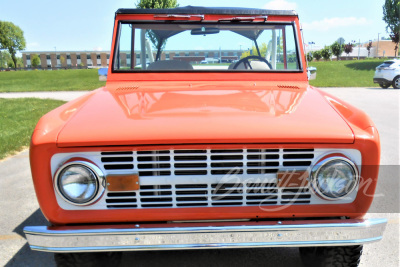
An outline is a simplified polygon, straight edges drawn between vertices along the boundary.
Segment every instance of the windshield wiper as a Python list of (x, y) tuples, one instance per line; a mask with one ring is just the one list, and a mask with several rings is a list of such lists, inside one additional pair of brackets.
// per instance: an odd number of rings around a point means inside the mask
[(177, 20), (189, 20), (193, 18), (198, 18), (196, 19), (202, 20), (204, 19), (204, 15), (186, 15), (172, 14), (169, 14), (165, 15), (154, 15), (154, 18), (159, 19)]
[(262, 22), (266, 22), (268, 18), (268, 16), (258, 16), (254, 17), (238, 17), (226, 18), (222, 18), (217, 21), (221, 22), (253, 22), (257, 21)]

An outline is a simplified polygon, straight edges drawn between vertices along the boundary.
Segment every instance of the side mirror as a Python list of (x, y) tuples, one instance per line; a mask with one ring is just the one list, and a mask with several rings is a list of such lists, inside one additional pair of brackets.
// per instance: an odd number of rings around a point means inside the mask
[(316, 78), (317, 72), (317, 68), (313, 67), (309, 67), (308, 66), (307, 71), (308, 80), (315, 80)]
[(100, 81), (105, 81), (107, 80), (108, 68), (101, 68), (98, 70), (99, 80)]

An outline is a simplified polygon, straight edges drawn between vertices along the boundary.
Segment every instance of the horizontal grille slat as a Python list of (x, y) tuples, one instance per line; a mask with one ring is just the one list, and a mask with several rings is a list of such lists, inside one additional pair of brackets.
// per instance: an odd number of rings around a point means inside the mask
[(131, 155), (134, 153), (131, 151), (124, 151), (120, 152), (101, 152), (101, 155), (107, 156), (116, 155)]
[(253, 195), (251, 196), (247, 196), (246, 199), (249, 200), (261, 200), (266, 199), (266, 200), (276, 199), (279, 197), (277, 196), (270, 196), (266, 197), (265, 194), (263, 197), (262, 195), (258, 196), (253, 196)]
[(140, 190), (154, 190), (156, 188), (159, 190), (166, 189), (170, 189), (173, 187), (170, 185), (147, 185), (143, 186), (140, 186)]
[(241, 206), (242, 204), (242, 202), (219, 202), (215, 203), (215, 202), (211, 204), (214, 206)]
[(175, 186), (178, 189), (191, 189), (193, 190), (199, 188), (206, 188), (209, 186), (206, 184), (188, 184), (190, 185), (184, 184), (179, 184)]
[(177, 197), (177, 201), (193, 201), (191, 202), (200, 201), (206, 201), (209, 199), (206, 197), (191, 197), (188, 196), (184, 197)]
[(299, 158), (284, 159), (284, 162), (308, 162), (310, 163), (311, 161), (305, 158), (304, 159), (299, 157)]
[(170, 154), (170, 151), (168, 150), (163, 150), (159, 151), (137, 151), (137, 154), (140, 155), (155, 154)]
[(110, 197), (134, 197), (136, 196), (136, 192), (124, 192), (122, 193), (108, 193), (107, 196)]
[(111, 209), (116, 208), (122, 209), (125, 208), (137, 208), (137, 205), (107, 205), (107, 208)]
[(173, 205), (171, 204), (157, 203), (154, 203), (150, 204), (143, 204), (142, 207), (147, 208), (145, 207), (150, 208), (156, 208), (169, 207), (173, 207)]
[(126, 203), (137, 202), (137, 200), (135, 199), (129, 199), (123, 198), (125, 199), (108, 199), (107, 198), (106, 203)]
[(303, 152), (314, 152), (314, 149), (283, 149), (283, 152), (287, 153), (290, 152), (296, 152), (294, 153)]
[(172, 192), (170, 191), (148, 191), (144, 192), (140, 192), (141, 199), (142, 198), (146, 198), (147, 195), (150, 198), (154, 197), (154, 195), (164, 196), (168, 196), (172, 195)]
[(208, 206), (208, 204), (206, 203), (195, 202), (193, 203), (187, 202), (189, 203), (184, 202), (186, 203), (177, 203), (177, 207), (201, 207)]
[(138, 155), (137, 160), (139, 162), (145, 162), (149, 161), (147, 162), (160, 161), (170, 161), (170, 157), (168, 156), (143, 156), (139, 157)]
[(182, 195), (192, 196), (201, 195), (207, 195), (208, 191), (175, 191), (175, 194), (179, 196)]
[(182, 197), (194, 197), (203, 196), (207, 195), (207, 191), (203, 192), (199, 191), (200, 192), (192, 192), (188, 193), (190, 192), (184, 194), (180, 194), (182, 193), (177, 191), (176, 194), (177, 194), (177, 198)]
[(197, 156), (189, 155), (191, 156), (187, 155), (189, 156), (174, 156), (174, 160), (177, 161), (183, 161), (198, 160), (196, 161), (203, 160), (207, 160), (207, 156)]
[(276, 173), (280, 170), (278, 169), (248, 169), (247, 172), (247, 174), (257, 174), (272, 173)]
[(207, 163), (194, 163), (189, 162), (185, 163), (175, 163), (174, 166), (176, 168), (205, 168), (207, 167)]
[(311, 161), (288, 161), (283, 163), (283, 166), (292, 166), (290, 167), (305, 166), (303, 167), (309, 166), (311, 165)]
[(107, 170), (122, 170), (133, 169), (134, 167), (134, 165), (132, 164), (118, 164), (112, 165), (108, 164), (103, 167)]
[(167, 169), (171, 168), (171, 165), (169, 164), (159, 164), (158, 163), (157, 168), (155, 168), (151, 165), (153, 164), (138, 164), (138, 169), (145, 170), (160, 171), (164, 171), (162, 170), (169, 168)]
[(133, 162), (133, 157), (104, 157), (100, 160), (104, 163), (119, 162)]
[(176, 170), (175, 173), (175, 175), (207, 175), (207, 170)]
[[(187, 150), (166, 150), (146, 151), (102, 152), (101, 159), (104, 169), (113, 174), (124, 173), (129, 170), (139, 174), (141, 186), (139, 190), (132, 192), (107, 192), (105, 201), (109, 209), (125, 208), (158, 208), (244, 206), (265, 205), (310, 204), (311, 194), (309, 188), (279, 188), (277, 184), (276, 173), (287, 170), (306, 170), (315, 158), (314, 149), (215, 149), (211, 150), (191, 149)], [(247, 177), (257, 181), (267, 175), (270, 182), (261, 183), (257, 182), (253, 183), (246, 182), (232, 183), (228, 181), (224, 183), (202, 182), (205, 177), (225, 180), (223, 179), (230, 176), (239, 178), (231, 181), (246, 181)], [(163, 183), (159, 184), (151, 184), (156, 177)], [(180, 182), (168, 183), (175, 180)]]

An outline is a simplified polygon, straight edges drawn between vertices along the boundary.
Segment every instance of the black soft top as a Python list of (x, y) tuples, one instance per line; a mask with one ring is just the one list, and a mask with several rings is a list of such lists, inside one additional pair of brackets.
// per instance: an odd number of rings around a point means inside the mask
[(255, 15), (266, 16), (270, 15), (293, 16), (297, 16), (297, 13), (293, 10), (270, 10), (250, 8), (224, 7), (207, 7), (189, 6), (181, 7), (169, 9), (118, 9), (115, 14), (181, 14), (185, 15), (192, 14), (199, 14), (204, 15), (208, 14), (221, 15)]

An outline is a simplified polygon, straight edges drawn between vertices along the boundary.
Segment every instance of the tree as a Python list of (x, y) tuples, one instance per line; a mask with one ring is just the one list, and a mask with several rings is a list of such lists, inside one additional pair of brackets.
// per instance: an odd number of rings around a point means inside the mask
[(390, 37), (393, 43), (394, 42), (396, 44), (395, 47), (395, 55), (397, 58), (397, 53), (399, 46), (400, 33), (398, 32), (391, 34)]
[(368, 53), (368, 57), (370, 57), (370, 51), (372, 47), (372, 41), (370, 41), (366, 48), (367, 48)]
[[(387, 25), (385, 30), (389, 33), (392, 40), (396, 45), (395, 48), (395, 56), (397, 56), (397, 52), (399, 45), (400, 26), (400, 0), (385, 0), (385, 4), (383, 6), (383, 19)], [(391, 35), (389, 31), (389, 29), (391, 31)]]
[[(137, 4), (136, 2), (136, 7), (140, 9), (165, 9), (178, 7), (178, 5), (177, 0), (140, 0)], [(156, 50), (160, 47), (160, 51), (163, 50), (166, 44), (166, 40), (162, 39), (159, 39), (157, 35), (156, 36), (152, 30), (147, 30), (145, 35), (149, 38), (153, 45)]]
[(178, 6), (177, 0), (140, 0), (136, 5), (137, 8), (146, 9), (161, 9), (174, 8)]
[(8, 62), (12, 62), (10, 54), (6, 51), (0, 51), (0, 69), (3, 68), (7, 68), (8, 66)]
[(322, 57), (322, 55), (320, 51), (315, 51), (313, 52), (313, 56), (318, 62)]
[(314, 53), (311, 52), (307, 53), (307, 54), (306, 58), (308, 62), (311, 62), (313, 59), (313, 54)]
[(40, 65), (40, 59), (38, 55), (34, 54), (35, 55), (32, 55), (31, 59), (31, 63), (32, 67), (36, 68), (37, 67)]
[(328, 59), (329, 61), (332, 55), (332, 52), (329, 46), (325, 46), (325, 48), (321, 50), (321, 54), (323, 58), (327, 61)]
[(251, 50), (244, 51), (241, 56), (241, 59), (247, 57), (251, 55), (260, 56), (264, 58), (266, 57), (267, 51), (267, 45), (266, 43), (262, 43), (259, 47), (259, 48), (261, 55), (259, 55), (257, 50), (255, 46), (253, 46)]
[(348, 57), (349, 55), (353, 50), (353, 44), (349, 43), (344, 46), (344, 50), (347, 55)]
[(22, 57), (17, 57), (17, 67), (20, 68), (24, 68), (23, 60)]
[[(9, 68), (23, 68), (24, 66), (23, 62), (22, 57), (18, 57), (16, 58), (17, 60), (17, 65), (15, 65), (15, 64), (11, 58), (11, 57), (12, 56), (8, 55), (8, 62), (7, 60), (6, 65)], [(7, 55), (8, 53), (7, 51)]]
[[(334, 42), (331, 46), (331, 48), (332, 54), (336, 56), (338, 61), (339, 61), (340, 56), (343, 52), (344, 48), (344, 45), (339, 43), (337, 40), (336, 42)], [(344, 38), (340, 38), (342, 39)], [(341, 41), (343, 40), (339, 40)]]
[(10, 22), (4, 21), (0, 21), (0, 49), (4, 49), (8, 50), (15, 67), (17, 66), (17, 61), (16, 52), (25, 49), (26, 44), (23, 32), (19, 27)]
[(64, 56), (60, 56), (60, 61), (61, 67), (64, 67), (65, 61), (65, 57)]

